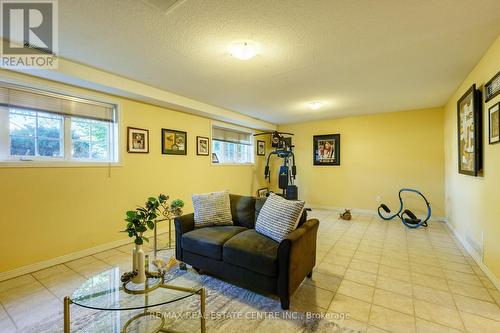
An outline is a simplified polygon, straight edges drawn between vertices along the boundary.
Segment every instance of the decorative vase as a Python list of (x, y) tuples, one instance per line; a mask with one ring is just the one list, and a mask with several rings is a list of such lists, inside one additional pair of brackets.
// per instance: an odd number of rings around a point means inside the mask
[(132, 250), (133, 262), (133, 271), (138, 273), (132, 278), (132, 283), (141, 283), (145, 282), (146, 278), (145, 269), (145, 254), (143, 250), (141, 245), (135, 244), (135, 248)]

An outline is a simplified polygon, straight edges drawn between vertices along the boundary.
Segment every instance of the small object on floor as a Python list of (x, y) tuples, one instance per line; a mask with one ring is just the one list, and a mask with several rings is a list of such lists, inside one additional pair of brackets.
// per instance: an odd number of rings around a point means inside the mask
[[(400, 203), (400, 207), (397, 213), (391, 215), (391, 211), (387, 205), (383, 204), (378, 207), (378, 214), (382, 219), (386, 220), (390, 220), (397, 216), (399, 217), (404, 225), (410, 228), (417, 228), (421, 226), (425, 227), (429, 226), (427, 222), (431, 216), (431, 209), (430, 204), (424, 195), (419, 191), (414, 189), (408, 188), (402, 188), (398, 194)], [(412, 211), (408, 209), (404, 209), (404, 204), (402, 196), (402, 192), (412, 192), (417, 194), (424, 200), (427, 207), (427, 216), (423, 220), (418, 218)], [(386, 216), (381, 212), (381, 208), (386, 214), (390, 214)]]
[(349, 209), (345, 209), (345, 212), (340, 214), (339, 217), (340, 219), (345, 220), (351, 220), (352, 216), (351, 214), (351, 210)]
[(138, 274), (137, 270), (129, 272), (124, 272), (126, 273), (122, 274), (121, 279), (122, 282), (127, 282), (131, 280), (132, 278)]

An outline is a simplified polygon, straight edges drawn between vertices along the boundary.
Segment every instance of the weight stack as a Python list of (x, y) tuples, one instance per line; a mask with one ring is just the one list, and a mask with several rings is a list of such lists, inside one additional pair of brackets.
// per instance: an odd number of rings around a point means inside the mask
[(286, 199), (291, 200), (298, 200), (298, 187), (295, 185), (288, 185), (286, 189)]

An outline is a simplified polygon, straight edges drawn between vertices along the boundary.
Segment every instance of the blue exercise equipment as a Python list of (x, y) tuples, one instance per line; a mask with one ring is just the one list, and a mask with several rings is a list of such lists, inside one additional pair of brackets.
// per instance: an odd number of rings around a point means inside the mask
[[(396, 216), (400, 218), (403, 224), (410, 228), (417, 228), (421, 226), (426, 227), (428, 226), (427, 222), (431, 216), (431, 209), (430, 204), (424, 195), (419, 191), (414, 189), (408, 188), (404, 188), (399, 191), (398, 195), (400, 202), (400, 207), (398, 212), (394, 214), (391, 214), (391, 211), (387, 205), (381, 204), (378, 208), (378, 214), (382, 219), (387, 220), (391, 220)], [(416, 217), (414, 213), (408, 209), (404, 209), (404, 203), (401, 194), (404, 192), (410, 192), (415, 193), (421, 196), (425, 202), (427, 207), (427, 214), (426, 219), (422, 220)], [(392, 215), (385, 216), (382, 214), (381, 209), (386, 213)]]

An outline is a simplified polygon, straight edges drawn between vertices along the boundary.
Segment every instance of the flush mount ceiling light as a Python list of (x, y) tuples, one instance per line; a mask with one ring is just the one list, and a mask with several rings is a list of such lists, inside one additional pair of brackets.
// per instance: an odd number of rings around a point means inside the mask
[(248, 41), (244, 41), (246, 42), (238, 42), (232, 43), (229, 47), (229, 53), (236, 58), (242, 60), (249, 60), (254, 57), (257, 53), (258, 52), (258, 48), (256, 44), (252, 42)]
[(318, 101), (315, 101), (307, 103), (308, 107), (312, 110), (316, 110), (320, 109), (323, 105), (323, 103)]

